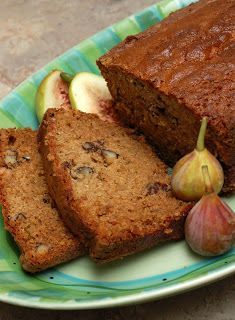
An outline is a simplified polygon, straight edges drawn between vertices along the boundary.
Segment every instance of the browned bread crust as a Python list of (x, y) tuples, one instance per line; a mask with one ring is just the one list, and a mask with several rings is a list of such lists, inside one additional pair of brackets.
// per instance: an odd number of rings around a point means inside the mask
[(181, 157), (193, 149), (202, 117), (207, 115), (209, 122), (206, 143), (210, 151), (216, 155), (223, 166), (225, 173), (225, 179), (224, 192), (230, 192), (235, 190), (235, 107), (234, 90), (235, 68), (234, 22), (235, 4), (233, 0), (202, 0), (172, 14), (162, 22), (137, 35), (126, 37), (128, 38), (99, 59), (98, 64), (112, 95), (116, 102), (116, 109), (123, 122), (130, 126), (140, 129), (157, 147), (163, 160), (172, 166)]
[[(94, 115), (86, 114), (73, 110), (66, 111), (50, 109), (46, 114), (39, 130), (40, 151), (42, 156), (50, 192), (62, 214), (64, 220), (74, 233), (83, 231), (89, 242), (91, 257), (98, 262), (107, 262), (151, 247), (163, 241), (182, 238), (185, 217), (192, 206), (174, 198), (170, 190), (170, 179), (166, 172), (167, 168), (156, 156), (149, 146), (139, 137), (114, 124), (103, 122)], [(112, 159), (106, 157), (111, 151)]]
[(20, 261), (24, 269), (29, 272), (38, 272), (61, 263), (75, 258), (81, 255), (85, 252), (84, 246), (81, 241), (70, 232), (64, 224), (59, 215), (54, 203), (49, 195), (41, 160), (38, 150), (37, 137), (37, 132), (27, 129), (10, 129), (6, 130), (2, 129), (0, 132), (0, 204), (2, 204), (2, 211), (5, 227), (11, 234), (19, 247), (21, 252)]

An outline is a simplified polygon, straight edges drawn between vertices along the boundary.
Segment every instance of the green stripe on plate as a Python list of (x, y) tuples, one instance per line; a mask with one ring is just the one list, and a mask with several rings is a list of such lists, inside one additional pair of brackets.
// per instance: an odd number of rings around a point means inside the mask
[(7, 115), (4, 111), (0, 109), (0, 128), (16, 128), (14, 127), (18, 128), (22, 126), (22, 125), (15, 120), (14, 117), (10, 116)]
[(33, 109), (32, 111), (29, 105), (22, 100), (22, 99), (18, 94), (18, 90), (15, 90), (3, 100), (2, 101), (0, 107), (8, 117), (9, 118), (14, 121), (22, 127), (29, 127), (33, 129), (37, 129), (38, 125), (38, 121), (35, 113)]
[(26, 104), (34, 113), (34, 98), (37, 90), (37, 86), (31, 81), (26, 81), (28, 82), (25, 82), (17, 88), (17, 91), (18, 95), (22, 101), (23, 104)]
[(162, 20), (163, 17), (157, 7), (158, 6), (153, 6), (151, 7), (146, 9), (141, 12), (136, 14), (135, 17), (136, 20), (140, 26), (142, 30), (144, 30), (153, 25), (158, 21)]
[(82, 55), (81, 55), (84, 60), (89, 66), (92, 70), (92, 72), (99, 73), (99, 70), (96, 64), (96, 60), (103, 54), (103, 50), (100, 49), (102, 48), (97, 47), (95, 41), (91, 39), (88, 39), (84, 41), (80, 43), (81, 44), (77, 47)]
[(117, 35), (111, 28), (107, 28), (105, 33), (101, 32), (98, 33), (93, 36), (92, 37), (91, 39), (93, 40), (95, 44), (99, 49), (102, 54), (106, 53), (109, 50), (119, 43), (121, 40)]
[[(77, 50), (75, 48), (72, 50), (68, 50), (70, 51), (66, 53), (67, 54), (60, 57), (60, 60), (68, 65), (72, 72), (72, 74), (76, 74), (74, 73), (85, 71), (90, 72), (90, 68), (88, 64), (83, 58), (82, 54)], [(64, 71), (66, 71), (65, 69)]]
[(60, 70), (70, 73), (74, 71), (70, 68), (70, 67), (66, 60), (64, 59), (62, 62), (61, 57), (58, 57), (58, 58), (54, 60), (50, 63), (44, 67), (44, 70), (48, 71), (46, 72), (48, 73), (54, 70)]
[(181, 1), (176, 1), (172, 2), (172, 0), (165, 0), (161, 2), (157, 5), (157, 6), (159, 10), (162, 14), (164, 18), (166, 17), (171, 13), (183, 7), (182, 6), (180, 2)]
[(137, 34), (138, 33), (142, 30), (140, 26), (133, 16), (130, 17), (130, 18), (123, 20), (114, 24), (112, 28), (113, 30), (121, 40), (123, 40), (129, 35)]

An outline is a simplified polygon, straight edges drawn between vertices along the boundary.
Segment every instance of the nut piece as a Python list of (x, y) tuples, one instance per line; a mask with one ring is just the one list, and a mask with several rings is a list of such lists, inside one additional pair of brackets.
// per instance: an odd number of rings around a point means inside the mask
[(70, 174), (71, 172), (71, 177), (76, 180), (82, 180), (86, 177), (94, 173), (94, 169), (90, 167), (86, 166), (81, 166), (83, 167), (78, 167), (71, 169)]
[(31, 159), (29, 155), (26, 155), (21, 158), (25, 159), (23, 160), (30, 161), (30, 159)]
[(73, 165), (72, 161), (64, 161), (62, 164), (63, 168), (66, 169), (71, 169)]
[(119, 156), (120, 155), (115, 152), (110, 150), (103, 149), (102, 148), (101, 153), (107, 165), (108, 163), (108, 165), (112, 164), (114, 160), (118, 159)]
[(8, 168), (12, 168), (16, 166), (17, 166), (18, 162), (17, 160), (18, 154), (18, 152), (14, 150), (7, 150), (6, 153), (4, 160), (6, 165)]
[(87, 142), (83, 143), (82, 148), (89, 153), (90, 152), (95, 152), (100, 151), (100, 148), (102, 148), (104, 144), (104, 142), (99, 140), (91, 142)]
[(18, 221), (22, 221), (26, 219), (26, 215), (24, 213), (20, 212), (21, 213), (17, 213), (12, 216), (8, 216), (8, 220), (11, 220), (15, 222)]
[(49, 248), (48, 246), (43, 244), (39, 244), (36, 249), (37, 254), (42, 255), (44, 255), (48, 253), (49, 249)]
[(170, 190), (170, 186), (164, 183), (156, 182), (152, 183), (151, 183), (147, 185), (146, 189), (147, 189), (145, 194), (146, 196), (151, 195), (157, 194), (159, 191), (163, 191), (168, 192)]

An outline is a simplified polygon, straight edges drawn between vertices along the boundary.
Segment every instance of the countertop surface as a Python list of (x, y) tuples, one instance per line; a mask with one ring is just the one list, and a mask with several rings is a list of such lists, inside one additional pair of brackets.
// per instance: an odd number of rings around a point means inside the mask
[[(151, 0), (55, 0), (0, 0), (0, 99), (28, 76), (40, 68), (55, 57), (87, 37), (107, 26), (155, 2)], [(169, 320), (235, 320), (235, 275), (217, 283), (174, 297), (141, 305), (112, 309), (80, 311), (58, 311), (36, 310), (0, 303), (0, 320), (37, 320), (42, 319), (46, 320), (65, 319), (77, 320), (81, 319), (92, 320)]]

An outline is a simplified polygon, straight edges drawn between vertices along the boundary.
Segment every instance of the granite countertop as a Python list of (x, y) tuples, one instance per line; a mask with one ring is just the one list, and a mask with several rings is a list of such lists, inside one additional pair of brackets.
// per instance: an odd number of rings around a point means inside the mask
[[(65, 1), (59, 0), (55, 1), (47, 0), (1, 0), (0, 7), (0, 99), (29, 75), (40, 68), (55, 57), (95, 32), (125, 17), (134, 12), (154, 3), (154, 0), (69, 0)], [(0, 320), (35, 320), (44, 319), (57, 320), (67, 318), (73, 320), (85, 319), (90, 320), (151, 320), (155, 319), (162, 320), (204, 320), (230, 320), (235, 319), (235, 275), (217, 283), (174, 297), (155, 302), (134, 306), (103, 310), (81, 311), (58, 311), (36, 310), (9, 305), (4, 303), (0, 303)]]

